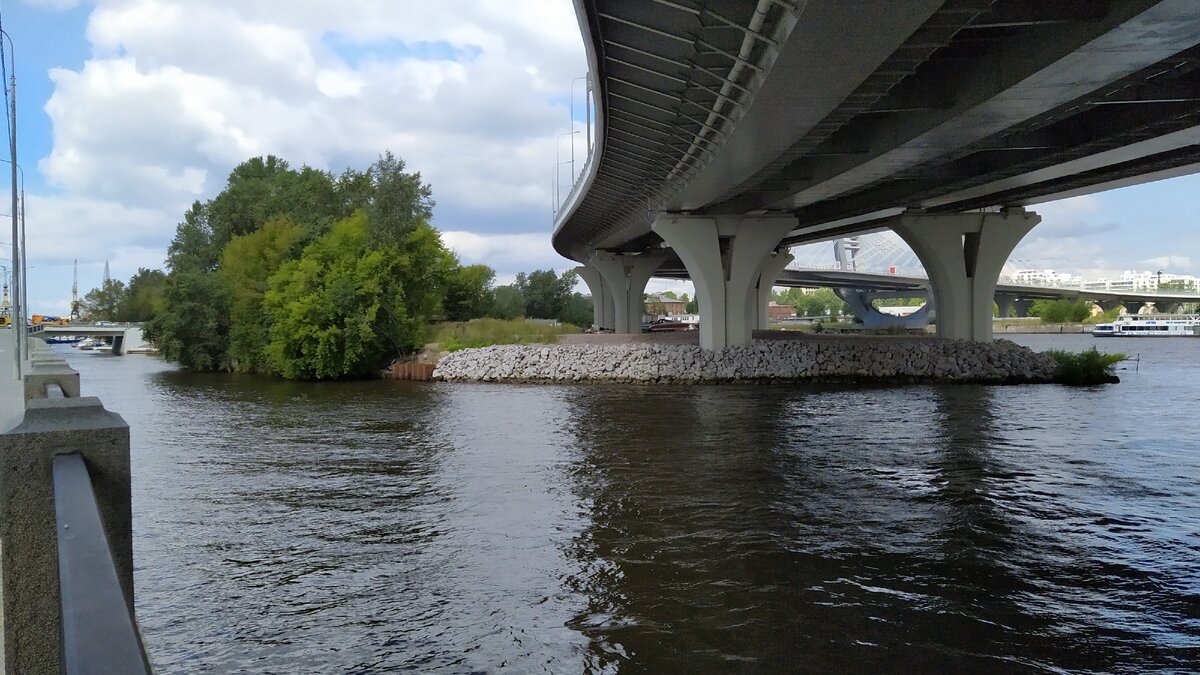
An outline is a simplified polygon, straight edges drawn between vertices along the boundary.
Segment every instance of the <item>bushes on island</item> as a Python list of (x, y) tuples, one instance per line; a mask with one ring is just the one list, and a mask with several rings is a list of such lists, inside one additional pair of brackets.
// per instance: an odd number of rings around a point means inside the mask
[(1078, 353), (1055, 350), (1048, 352), (1056, 361), (1059, 369), (1057, 379), (1060, 383), (1077, 386), (1116, 383), (1120, 381), (1115, 374), (1115, 365), (1126, 359), (1126, 355), (1122, 353), (1111, 354), (1101, 353), (1094, 346), (1091, 349)]
[(146, 327), (147, 335), (167, 358), (191, 369), (274, 373), (288, 378), (329, 379), (367, 375), (394, 357), (413, 352), (422, 342), (426, 322), (441, 310), (445, 291), (461, 268), (429, 223), (433, 205), (431, 191), (418, 174), (407, 172), (403, 161), (386, 152), (365, 173), (349, 169), (339, 176), (305, 167), (297, 172), (277, 157), (254, 158), (234, 168), (223, 191), (211, 201), (194, 204), (185, 215), (168, 250), (168, 270), (160, 309)]

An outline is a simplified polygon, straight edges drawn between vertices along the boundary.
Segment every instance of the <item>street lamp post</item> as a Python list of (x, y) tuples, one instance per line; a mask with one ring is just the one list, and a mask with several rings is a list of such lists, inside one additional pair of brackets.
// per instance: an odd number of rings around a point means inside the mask
[[(20, 274), (22, 255), (20, 248), (20, 223), (18, 197), (18, 171), (15, 66), (15, 51), (12, 39), (6, 31), (0, 30), (0, 37), (7, 41), (9, 48), (9, 63), (14, 68), (8, 84), (9, 104), (9, 125), (11, 166), (12, 260), (13, 266), (12, 293), (13, 303), (11, 312), (14, 347), (14, 377), (19, 380), (22, 374), (22, 361), (24, 349), (25, 326), (23, 321), (22, 290)], [(0, 43), (0, 59), (4, 45)]]

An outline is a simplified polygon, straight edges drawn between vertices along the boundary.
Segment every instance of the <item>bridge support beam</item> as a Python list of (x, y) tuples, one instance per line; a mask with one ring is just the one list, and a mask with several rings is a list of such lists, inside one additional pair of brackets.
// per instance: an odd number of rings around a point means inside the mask
[(1012, 306), (1016, 317), (1021, 318), (1027, 318), (1033, 302), (1032, 300), (1024, 299), (1013, 300)]
[(892, 219), (888, 224), (918, 255), (930, 278), (937, 312), (937, 335), (942, 338), (987, 341), (992, 340), (992, 305), (1001, 268), (1017, 244), (1040, 220), (1040, 216), (1020, 209), (1009, 208), (998, 212), (951, 214), (928, 214), (921, 212), (907, 212)]
[[(758, 310), (763, 285), (767, 286), (766, 294), (769, 300), (769, 288), (782, 270), (776, 250), (783, 237), (796, 227), (796, 218), (789, 217), (694, 216), (661, 214), (653, 221), (652, 230), (661, 236), (682, 260), (695, 287), (700, 311), (700, 347), (714, 351), (728, 346), (748, 343), (765, 309)], [(761, 281), (765, 269), (769, 282)]]
[(574, 268), (589, 288), (593, 302), (594, 316), (593, 324), (597, 329), (611, 331), (615, 330), (615, 310), (612, 293), (605, 282), (599, 270), (591, 266), (584, 265)]
[(649, 279), (665, 259), (665, 255), (627, 254), (596, 252), (589, 260), (588, 265), (598, 270), (611, 294), (614, 310), (614, 332), (621, 334), (640, 333), (643, 310), (643, 295)]
[(1126, 314), (1134, 315), (1139, 313), (1146, 305), (1148, 303), (1136, 301), (1123, 301), (1121, 304), (1123, 305)]
[(753, 326), (760, 330), (765, 330), (769, 328), (769, 306), (774, 285), (779, 279), (787, 265), (794, 260), (794, 256), (784, 250), (771, 252), (764, 261), (757, 284), (758, 292), (757, 302), (753, 305), (756, 315)]
[(919, 329), (927, 326), (934, 317), (932, 302), (927, 300), (925, 304), (910, 314), (901, 316), (884, 313), (874, 306), (872, 300), (877, 293), (850, 288), (839, 288), (834, 291), (849, 306), (852, 313), (862, 322), (864, 327), (870, 329)]

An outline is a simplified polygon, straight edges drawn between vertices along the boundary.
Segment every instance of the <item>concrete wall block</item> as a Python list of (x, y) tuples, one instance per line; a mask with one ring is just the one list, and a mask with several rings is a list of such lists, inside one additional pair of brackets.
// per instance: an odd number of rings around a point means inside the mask
[(5, 665), (8, 673), (59, 672), (61, 656), (61, 628), (56, 526), (51, 462), (56, 454), (75, 452), (82, 454), (89, 470), (101, 516), (127, 603), (133, 608), (131, 501), (128, 426), (120, 415), (105, 410), (97, 397), (30, 400), (22, 423), (0, 436), (0, 531), (2, 566)]
[(81, 394), (79, 374), (64, 363), (60, 365), (39, 363), (35, 363), (23, 376), (25, 396), (26, 400), (41, 399), (47, 398), (47, 384), (57, 384), (62, 390), (65, 397), (72, 398), (79, 398)]

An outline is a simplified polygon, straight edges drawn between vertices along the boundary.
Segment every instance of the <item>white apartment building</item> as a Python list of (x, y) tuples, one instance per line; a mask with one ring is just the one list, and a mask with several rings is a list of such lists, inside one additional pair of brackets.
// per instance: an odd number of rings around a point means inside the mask
[(1100, 279), (1082, 282), (1081, 288), (1087, 290), (1126, 292), (1152, 292), (1157, 290), (1160, 283), (1166, 283), (1174, 281), (1182, 281), (1185, 287), (1195, 289), (1200, 288), (1200, 278), (1192, 275), (1183, 275), (1161, 272), (1139, 271), (1124, 271), (1119, 279)]
[(1026, 269), (1016, 271), (1013, 276), (1013, 283), (1020, 285), (1062, 287), (1077, 287), (1082, 281), (1081, 277), (1068, 273), (1062, 273), (1049, 270)]

